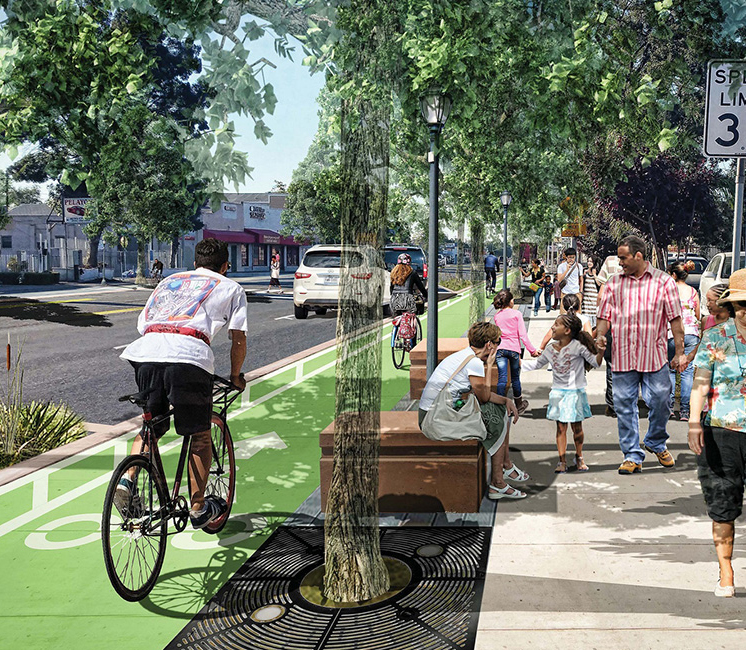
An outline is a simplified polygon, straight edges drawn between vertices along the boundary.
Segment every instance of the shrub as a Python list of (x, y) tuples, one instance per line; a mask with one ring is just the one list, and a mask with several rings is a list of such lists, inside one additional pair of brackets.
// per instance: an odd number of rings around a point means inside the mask
[(8, 259), (7, 266), (7, 270), (13, 272), (18, 272), (20, 269), (20, 264), (16, 256), (12, 256)]

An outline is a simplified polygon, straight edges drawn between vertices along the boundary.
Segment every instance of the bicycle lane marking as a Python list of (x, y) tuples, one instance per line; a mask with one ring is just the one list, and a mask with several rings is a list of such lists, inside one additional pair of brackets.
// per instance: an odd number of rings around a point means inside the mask
[[(0, 487), (0, 498), (31, 482), (33, 491), (32, 506), (29, 511), (6, 522), (0, 524), (0, 538), (12, 531), (54, 510), (107, 483), (114, 469), (128, 452), (129, 442), (138, 433), (134, 430), (124, 436), (89, 449), (74, 456)], [(228, 418), (232, 419), (261, 404), (331, 369), (336, 363), (336, 358), (308, 373), (303, 373), (303, 367), (307, 363), (335, 351), (333, 347), (296, 362), (287, 368), (277, 370), (247, 384), (241, 407), (230, 412)], [(110, 470), (56, 498), (48, 501), (49, 480), (52, 475), (85, 459), (109, 450), (114, 447), (114, 461)], [(255, 400), (250, 400), (250, 389), (273, 379), (294, 366), (296, 370), (295, 379), (275, 389)], [(440, 312), (468, 298), (468, 292), (439, 306)], [(161, 450), (163, 454), (181, 445), (180, 439), (167, 445)], [(384, 325), (381, 341), (389, 340), (391, 324)], [(375, 343), (370, 342), (363, 347), (369, 347)], [(421, 320), (427, 321), (426, 314)]]

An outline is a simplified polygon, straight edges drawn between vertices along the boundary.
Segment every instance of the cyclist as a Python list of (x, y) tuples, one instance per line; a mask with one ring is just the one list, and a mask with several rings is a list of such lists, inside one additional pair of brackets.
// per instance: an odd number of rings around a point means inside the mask
[[(142, 336), (127, 347), (120, 356), (133, 364), (139, 391), (154, 390), (147, 396), (147, 411), (156, 417), (167, 412), (170, 403), (174, 410), (174, 423), (177, 434), (191, 436), (189, 467), (191, 504), (190, 519), (194, 529), (202, 529), (225, 512), (227, 505), (221, 498), (203, 496), (212, 459), (211, 426), (214, 356), (209, 344), (221, 328), (227, 324), (231, 341), (231, 382), (243, 391), (246, 384), (240, 372), (246, 354), (247, 302), (244, 289), (236, 282), (225, 277), (229, 267), (227, 243), (209, 237), (198, 243), (195, 249), (195, 270), (172, 275), (156, 287), (138, 318), (138, 330)], [(133, 483), (130, 476), (122, 478), (117, 488), (115, 503), (120, 512), (127, 507)], [(156, 433), (160, 437), (169, 429), (169, 421), (158, 424)], [(141, 453), (141, 438), (139, 434), (133, 443), (132, 454)]]
[(499, 263), (498, 258), (494, 255), (492, 251), (488, 251), (488, 253), (484, 260), (484, 264), (486, 280), (486, 291), (494, 293), (496, 282), (496, 273), (499, 269)]
[(416, 306), (415, 291), (419, 291), (425, 297), (426, 289), (420, 277), (411, 265), (411, 256), (405, 252), (398, 256), (397, 264), (390, 273), (390, 289), (391, 293), (390, 304), (392, 315), (397, 316), (404, 313), (416, 314)]
[(153, 263), (151, 271), (152, 276), (156, 281), (160, 281), (163, 277), (163, 273), (164, 265), (160, 260), (156, 258)]

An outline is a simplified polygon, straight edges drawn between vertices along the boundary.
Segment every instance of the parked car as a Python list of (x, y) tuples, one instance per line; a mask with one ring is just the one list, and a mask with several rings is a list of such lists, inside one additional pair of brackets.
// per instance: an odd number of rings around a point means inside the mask
[[(722, 283), (728, 283), (732, 270), (732, 253), (718, 253), (712, 258), (702, 274), (699, 286), (700, 295), (702, 299), (702, 313), (707, 314), (706, 302), (704, 298), (707, 292), (712, 286)], [(746, 252), (741, 253), (740, 268), (746, 268)]]
[[(325, 314), (329, 308), (336, 309), (339, 305), (340, 272), (342, 268), (342, 245), (316, 245), (307, 250), (300, 265), (294, 275), (293, 292), (294, 314), (297, 319), (306, 319), (310, 309), (321, 315)], [(381, 300), (387, 312), (390, 299), (389, 274), (386, 269), (380, 252), (369, 246), (360, 246), (351, 251), (349, 269), (356, 278), (370, 284), (361, 289), (353, 285), (352, 289), (358, 293), (352, 299), (361, 301), (366, 305), (370, 299)]]
[(678, 257), (669, 255), (668, 260), (669, 265), (678, 259), (682, 261), (692, 261), (696, 267), (689, 274), (687, 278), (686, 283), (696, 289), (699, 289), (700, 285), (701, 277), (708, 265), (708, 260), (701, 256), (693, 255), (689, 255)]
[(438, 257), (438, 266), (441, 267), (445, 267), (447, 263), (447, 257), (443, 254), (439, 254)]
[(427, 259), (423, 249), (418, 246), (403, 244), (389, 244), (384, 247), (384, 254), (386, 269), (390, 272), (397, 263), (398, 256), (402, 253), (408, 253), (411, 258), (411, 263), (414, 270), (417, 271), (421, 278), (427, 279)]

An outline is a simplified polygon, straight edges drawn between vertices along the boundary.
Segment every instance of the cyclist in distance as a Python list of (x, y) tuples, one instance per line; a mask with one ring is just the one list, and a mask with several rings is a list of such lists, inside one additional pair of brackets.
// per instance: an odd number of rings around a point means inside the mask
[(488, 251), (488, 253), (484, 260), (484, 264), (486, 280), (486, 288), (488, 292), (494, 293), (496, 282), (496, 274), (499, 269), (499, 263), (498, 258), (494, 255), (492, 251)]
[(415, 290), (419, 291), (423, 296), (427, 295), (424, 284), (416, 271), (412, 268), (410, 254), (403, 253), (398, 256), (397, 264), (390, 273), (390, 290), (391, 294), (390, 301), (390, 306), (393, 317), (406, 312), (416, 315), (417, 309), (415, 295)]
[[(138, 318), (138, 330), (142, 336), (127, 347), (120, 356), (132, 364), (140, 392), (154, 389), (147, 397), (147, 411), (156, 417), (167, 412), (170, 404), (173, 408), (175, 429), (179, 435), (191, 436), (189, 467), (191, 502), (190, 519), (194, 529), (202, 529), (225, 512), (226, 504), (221, 498), (203, 496), (212, 459), (211, 428), (214, 358), (210, 343), (221, 328), (227, 326), (232, 344), (230, 354), (231, 368), (230, 381), (242, 391), (246, 385), (240, 370), (246, 355), (247, 303), (244, 289), (236, 282), (224, 276), (229, 268), (227, 243), (209, 237), (198, 243), (195, 249), (195, 270), (171, 275), (156, 287)], [(118, 485), (114, 501), (117, 508), (126, 507), (133, 484), (125, 476)], [(141, 437), (138, 433), (133, 445), (131, 454), (141, 453)], [(157, 436), (161, 436), (169, 429), (169, 421), (158, 424)]]

